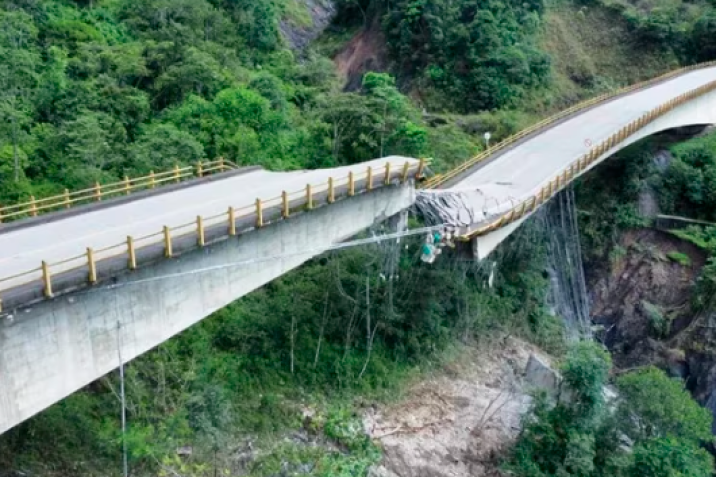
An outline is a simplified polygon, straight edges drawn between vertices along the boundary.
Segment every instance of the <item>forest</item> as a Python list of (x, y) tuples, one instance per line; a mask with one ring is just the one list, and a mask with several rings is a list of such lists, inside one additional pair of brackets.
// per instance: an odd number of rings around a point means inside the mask
[[(489, 129), (496, 141), (572, 102), (624, 84), (580, 60), (568, 74), (579, 93), (563, 91), (558, 70), (561, 60), (544, 42), (548, 14), (561, 8), (592, 9), (618, 18), (632, 39), (632, 50), (657, 59), (660, 71), (716, 57), (716, 5), (704, 1), (654, 0), (632, 4), (626, 0), (449, 1), (445, 0), (338, 0), (334, 22), (318, 43), (334, 43), (362, 29), (377, 28), (386, 39), (390, 68), (364, 74), (359, 88), (347, 92), (325, 48), (291, 49), (281, 32), (284, 25), (305, 26), (307, 7), (297, 0), (0, 0), (0, 205), (87, 186), (220, 157), (273, 170), (332, 167), (394, 154), (432, 158), (432, 169), (443, 172), (484, 148), (482, 132)], [(710, 436), (710, 415), (692, 400), (681, 383), (654, 369), (622, 376), (615, 383), (624, 397), (612, 414), (599, 391), (610, 379), (610, 358), (598, 345), (567, 346), (559, 317), (553, 316), (547, 303), (545, 230), (536, 222), (527, 224), (495, 253), (494, 286), (489, 286), (491, 266), (455, 258), (421, 266), (418, 239), (400, 245), (385, 243), (326, 254), (231, 305), (129, 364), (126, 369), (128, 428), (126, 438), (131, 476), (230, 476), (231, 448), (248, 440), (266, 450), (247, 467), (245, 475), (359, 476), (381, 457), (381, 450), (359, 431), (359, 405), (399, 394), (404, 384), (466, 345), (486, 346), (506, 334), (529, 340), (562, 360), (565, 379), (577, 397), (569, 404), (552, 405), (540, 397), (514, 449), (505, 459), (505, 469), (518, 476), (708, 476), (713, 472), (712, 457), (703, 449)], [(121, 475), (122, 441), (117, 394), (120, 378), (113, 372), (0, 437), (0, 475), (89, 476)], [(675, 161), (656, 183), (665, 209), (712, 221), (716, 203), (716, 147), (713, 136), (674, 148)], [(617, 230), (643, 225), (634, 212), (635, 184), (646, 178), (626, 159), (613, 167), (630, 169), (622, 181), (594, 180), (577, 185), (577, 196), (586, 204), (603, 197), (606, 207), (580, 219), (587, 260), (607, 255)], [(300, 428), (336, 445), (305, 447), (282, 438)], [(704, 301), (714, 293), (716, 258), (704, 269), (700, 287)], [(690, 236), (707, 243), (716, 257), (716, 234), (709, 229)], [(304, 421), (300, 410), (308, 404), (321, 411), (309, 424)], [(625, 452), (614, 436), (628, 436), (633, 452)], [(192, 445), (191, 459), (177, 457), (176, 449)]]

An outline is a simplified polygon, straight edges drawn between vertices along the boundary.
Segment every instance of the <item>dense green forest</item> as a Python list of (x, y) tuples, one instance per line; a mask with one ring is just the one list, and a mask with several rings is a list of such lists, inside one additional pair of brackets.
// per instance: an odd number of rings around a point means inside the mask
[(65, 187), (78, 188), (100, 181), (141, 174), (207, 158), (226, 157), (240, 164), (257, 164), (274, 169), (332, 166), (400, 152), (412, 156), (430, 155), (462, 159), (477, 150), (473, 140), (450, 125), (439, 131), (427, 131), (415, 107), (397, 90), (391, 77), (378, 74), (368, 76), (360, 93), (341, 93), (331, 60), (310, 54), (298, 61), (279, 36), (278, 21), (290, 5), (273, 2), (185, 1), (113, 2), (80, 3), (56, 1), (2, 2), (0, 47), (3, 63), (0, 71), (2, 146), (0, 150), (0, 203), (14, 201), (32, 192), (39, 196)]
[(654, 368), (647, 368), (622, 376), (615, 381), (620, 396), (616, 402), (607, 402), (602, 388), (606, 384), (611, 362), (608, 353), (595, 344), (585, 342), (575, 346), (570, 350), (562, 369), (566, 385), (571, 391), (571, 397), (551, 404), (546, 396), (539, 396), (532, 414), (527, 418), (523, 431), (507, 466), (518, 475), (526, 477), (570, 476), (639, 477), (675, 477), (679, 476), (706, 477), (713, 474), (713, 457), (699, 445), (711, 440), (711, 414), (692, 400), (682, 384)]
[[(347, 92), (322, 48), (292, 51), (281, 36), (280, 24), (305, 22), (304, 6), (296, 0), (0, 0), (0, 204), (37, 196), (217, 157), (278, 170), (335, 166), (392, 154), (434, 158), (433, 168), (446, 169), (480, 150), (482, 131), (491, 130), (497, 141), (564, 103), (638, 79), (600, 70), (581, 55), (564, 74), (580, 89), (576, 95), (563, 89), (560, 51), (548, 47), (545, 18), (562, 8), (599, 13), (612, 21), (615, 14), (633, 38), (633, 51), (653, 56), (661, 69), (716, 57), (716, 20), (713, 4), (667, 0), (635, 4), (588, 0), (572, 3), (422, 0), (341, 0), (325, 43), (362, 28), (379, 28), (389, 44), (390, 71), (365, 74), (359, 90)], [(559, 321), (547, 311), (544, 234), (537, 223), (527, 224), (496, 253), (494, 287), (487, 286), (491, 267), (448, 256), (431, 267), (420, 266), (418, 242), (376, 245), (325, 255), (230, 306), (127, 366), (129, 464), (133, 475), (217, 476), (235, 465), (233, 451), (249, 442), (263, 451), (243, 469), (247, 475), (290, 475), (310, 464), (310, 474), (329, 477), (363, 475), (381, 452), (361, 434), (356, 411), (361, 402), (397, 394), (408, 378), (432, 367), (464, 343), (484, 344), (508, 333), (522, 337), (561, 357), (566, 350)], [(540, 400), (509, 465), (517, 475), (647, 475), (653, 462), (670, 462), (668, 476), (702, 476), (710, 461), (696, 444), (706, 438), (705, 419), (674, 382), (653, 371), (618, 381), (627, 399), (619, 410), (643, 417), (655, 433), (638, 436), (610, 421), (595, 390), (606, 380), (609, 360), (593, 348), (578, 348), (567, 355), (565, 373), (579, 396), (576, 404), (551, 407)], [(121, 447), (117, 375), (110, 374), (0, 437), (0, 468), (47, 476), (120, 475)], [(699, 209), (699, 217), (713, 220), (713, 144), (684, 147), (659, 186), (674, 196), (665, 207)], [(634, 174), (623, 174), (624, 181), (591, 181), (577, 192), (605, 198), (603, 212), (582, 223), (588, 254), (607, 249), (615, 230), (639, 224), (631, 204), (614, 198), (634, 196)], [(665, 393), (666, 416), (655, 416), (644, 397), (656, 388)], [(298, 429), (335, 446), (304, 446), (283, 437)], [(635, 452), (628, 458), (608, 440), (618, 431), (633, 438)], [(320, 410), (308, 424), (301, 414), (306, 405)], [(190, 459), (180, 459), (175, 451), (184, 445), (194, 448)], [(420, 112), (424, 106), (443, 114), (438, 122)], [(636, 167), (637, 161), (615, 161), (615, 167)], [(675, 416), (678, 406), (690, 410), (687, 416)], [(620, 195), (608, 195), (609, 187), (621, 187)]]

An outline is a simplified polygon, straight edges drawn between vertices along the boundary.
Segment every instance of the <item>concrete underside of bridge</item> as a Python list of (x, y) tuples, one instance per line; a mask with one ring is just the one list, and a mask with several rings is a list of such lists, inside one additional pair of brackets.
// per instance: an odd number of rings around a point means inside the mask
[[(51, 299), (6, 316), (0, 323), (0, 434), (119, 366), (119, 351), (125, 362), (149, 350), (228, 304), (291, 270), (330, 247), (409, 207), (413, 203), (415, 192), (412, 184), (380, 188), (261, 228), (118, 277), (112, 285), (101, 284), (92, 289)], [(224, 266), (235, 262), (245, 262), (235, 266)]]
[[(699, 126), (716, 124), (716, 91), (712, 91), (688, 103), (683, 104), (641, 129), (621, 143), (598, 158), (591, 167), (587, 168), (582, 174), (586, 173), (611, 156), (630, 145), (649, 136), (676, 128), (691, 126)], [(472, 248), (474, 257), (481, 260), (489, 255), (495, 248), (518, 228), (531, 214), (496, 231), (472, 239)], [(477, 229), (481, 225), (477, 225), (464, 229), (462, 233), (469, 234), (471, 230)], [(458, 182), (454, 187), (458, 189), (465, 186)], [(560, 172), (555, 170), (555, 175)], [(538, 187), (533, 193), (537, 193)], [(573, 160), (578, 160), (577, 156)]]

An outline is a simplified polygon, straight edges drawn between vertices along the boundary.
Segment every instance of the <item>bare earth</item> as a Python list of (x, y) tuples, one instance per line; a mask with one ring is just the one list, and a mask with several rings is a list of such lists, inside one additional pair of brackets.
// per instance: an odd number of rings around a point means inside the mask
[(364, 425), (368, 434), (383, 447), (385, 456), (382, 465), (372, 470), (370, 475), (374, 477), (434, 477), (501, 476), (498, 467), (502, 457), (519, 432), (521, 416), (529, 409), (530, 399), (527, 388), (522, 382), (522, 376), (530, 354), (535, 354), (548, 363), (550, 359), (533, 346), (517, 339), (507, 338), (487, 351), (468, 348), (458, 360), (445, 367), (432, 377), (415, 385), (400, 402), (380, 408), (364, 416)]

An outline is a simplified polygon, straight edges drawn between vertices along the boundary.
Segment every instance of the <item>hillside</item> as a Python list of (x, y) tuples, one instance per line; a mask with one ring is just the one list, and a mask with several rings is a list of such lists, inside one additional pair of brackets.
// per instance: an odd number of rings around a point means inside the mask
[(566, 1), (549, 5), (544, 16), (544, 25), (540, 40), (543, 49), (549, 53), (552, 63), (554, 106), (560, 109), (579, 100), (663, 74), (679, 66), (679, 60), (674, 52), (640, 42), (621, 14), (598, 3), (582, 3)]
[[(126, 457), (133, 477), (364, 476), (380, 467), (400, 470), (404, 456), (435, 446), (403, 473), (417, 475), (430, 459), (465, 470), (464, 459), (482, 458), (494, 475), (507, 469), (517, 477), (710, 476), (714, 461), (700, 446), (710, 440), (709, 415), (686, 394), (683, 384), (652, 368), (612, 380), (610, 356), (597, 344), (566, 342), (562, 323), (549, 306), (548, 233), (539, 221), (529, 221), (485, 262), (477, 263), (448, 252), (431, 267), (420, 262), (421, 238), (384, 242), (327, 253), (223, 309), (125, 366), (128, 428), (122, 431), (118, 372), (108, 374), (0, 437), (0, 477), (104, 477), (121, 475), (121, 461)], [(350, 164), (393, 154), (431, 158), (434, 171), (446, 170), (482, 149), (485, 130), (500, 139), (579, 99), (691, 62), (716, 57), (714, 8), (706, 3), (643, 3), (435, 0), (0, 0), (0, 204), (6, 204), (121, 178), (222, 157), (240, 164), (288, 171)], [(627, 155), (577, 187), (585, 256), (590, 264), (609, 264), (627, 229), (646, 225), (635, 211), (640, 185), (652, 179), (665, 209), (713, 220), (716, 161), (711, 140), (674, 151), (679, 160), (660, 179), (641, 172), (648, 159)], [(508, 430), (486, 425), (484, 436), (475, 430), (475, 417), (504, 385), (479, 367), (519, 369), (526, 349), (550, 353), (564, 378), (565, 399), (535, 398), (533, 407), (506, 405)], [(433, 441), (385, 439), (364, 429), (362, 420), (370, 415), (385, 426), (401, 425), (422, 414), (424, 426), (446, 398), (453, 421), (435, 430)], [(711, 295), (716, 276), (711, 258), (704, 258), (706, 265), (688, 277), (701, 276), (698, 300)], [(601, 389), (610, 382), (625, 394), (616, 405), (607, 406)], [(499, 436), (495, 452), (477, 453), (488, 435)], [(689, 236), (713, 254), (711, 234)], [(643, 395), (664, 392), (657, 411)], [(514, 428), (522, 412), (529, 413), (521, 433)], [(621, 434), (630, 437), (631, 451), (617, 444)], [(379, 235), (389, 232), (384, 223), (365, 233)], [(436, 398), (421, 399), (420, 389), (434, 390)], [(458, 436), (457, 462), (448, 436)], [(629, 418), (612, 419), (611, 408)], [(473, 423), (466, 435), (462, 419)], [(629, 424), (643, 422), (643, 433)]]

